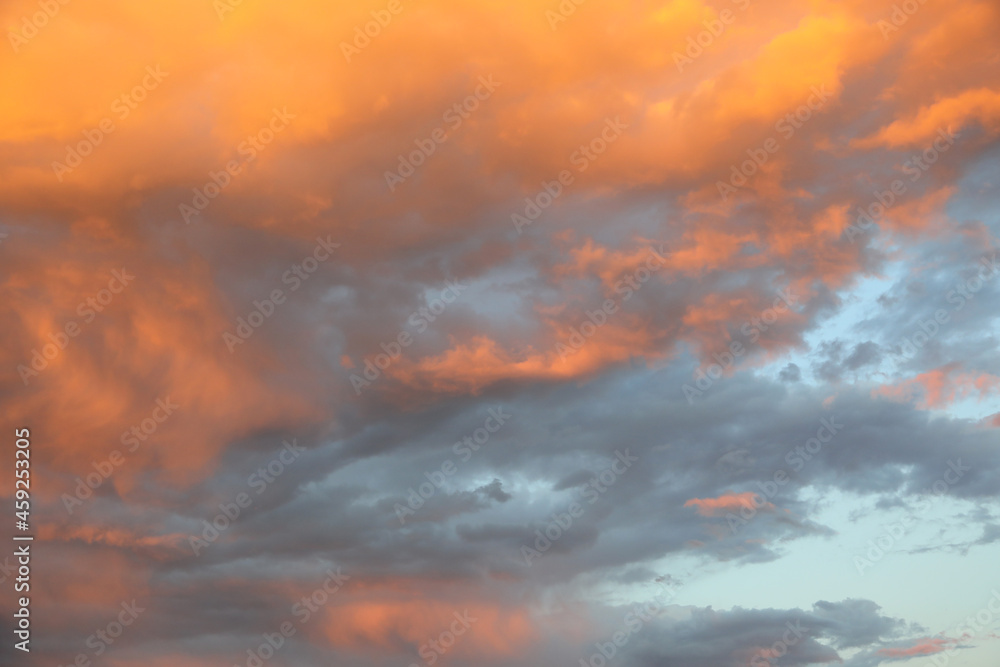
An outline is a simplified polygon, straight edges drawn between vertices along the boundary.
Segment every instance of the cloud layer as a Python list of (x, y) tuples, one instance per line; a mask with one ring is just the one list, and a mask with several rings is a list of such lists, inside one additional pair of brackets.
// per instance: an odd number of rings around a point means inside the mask
[[(994, 3), (791, 2), (453, 3), (182, 2), (140, 7), (111, 0), (81, 4), (16, 0), (0, 9), (11, 48), (0, 53), (0, 80), (11, 93), (0, 107), (0, 310), (3, 318), (0, 387), (10, 425), (32, 431), (33, 664), (71, 664), (80, 655), (112, 665), (382, 665), (592, 664), (716, 666), (875, 665), (949, 652), (987, 666), (995, 620), (957, 627), (988, 604), (991, 572), (961, 590), (942, 622), (926, 600), (901, 619), (908, 595), (846, 595), (833, 583), (820, 599), (775, 594), (840, 565), (870, 582), (931, 553), (958, 560), (996, 548), (1000, 490), (997, 220), (1000, 8)], [(741, 606), (713, 582), (717, 572), (755, 573), (819, 546), (828, 560), (765, 582)], [(864, 523), (905, 526), (886, 548)], [(117, 639), (108, 625), (134, 614)], [(9, 627), (14, 600), (0, 602)]]

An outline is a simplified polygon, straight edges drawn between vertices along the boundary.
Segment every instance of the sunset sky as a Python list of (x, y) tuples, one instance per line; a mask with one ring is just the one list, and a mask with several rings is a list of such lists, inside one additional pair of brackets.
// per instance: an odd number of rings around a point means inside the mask
[(7, 45), (0, 47), (0, 387), (4, 412), (4, 540), (15, 534), (15, 430), (30, 429), (31, 653), (15, 649), (15, 546), (0, 550), (1, 665), (144, 667), (809, 667), (997, 667), (1000, 659), (1000, 5), (994, 0), (536, 0), (522, 1), (7, 0), (0, 9)]

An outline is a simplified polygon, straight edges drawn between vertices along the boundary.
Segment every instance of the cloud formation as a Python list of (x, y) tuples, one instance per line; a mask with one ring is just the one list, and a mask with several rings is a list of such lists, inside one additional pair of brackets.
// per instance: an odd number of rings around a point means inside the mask
[[(146, 7), (110, 0), (79, 4), (14, 0), (0, 8), (10, 47), (0, 53), (0, 81), (12, 94), (0, 108), (0, 389), (9, 422), (32, 433), (35, 640), (27, 664), (70, 664), (80, 655), (118, 666), (248, 664), (269, 645), (268, 664), (575, 664), (596, 654), (624, 665), (872, 665), (961, 649), (976, 667), (994, 664), (980, 632), (959, 645), (941, 611), (880, 584), (857, 595), (837, 579), (874, 536), (870, 527), (907, 511), (936, 537), (915, 530), (890, 551), (916, 586), (924, 554), (972, 559), (996, 549), (1000, 490), (997, 226), (1000, 7), (987, 0), (951, 3), (771, 2), (677, 0), (623, 4), (535, 2), (180, 2)], [(800, 575), (754, 591), (718, 583), (731, 570), (752, 579), (776, 562), (830, 585), (780, 596)], [(92, 639), (133, 602), (144, 610), (115, 642)], [(981, 605), (971, 583), (952, 606), (960, 617)], [(870, 574), (903, 587), (883, 565)], [(801, 564), (821, 544), (823, 563)], [(3, 597), (7, 636), (14, 601)], [(624, 450), (638, 462), (619, 473)], [(525, 544), (544, 555), (525, 563)]]

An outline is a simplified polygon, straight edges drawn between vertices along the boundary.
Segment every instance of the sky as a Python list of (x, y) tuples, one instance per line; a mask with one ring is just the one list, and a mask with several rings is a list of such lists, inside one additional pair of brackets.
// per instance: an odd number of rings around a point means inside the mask
[(1, 664), (33, 666), (656, 667), (995, 667), (1000, 661), (1000, 264), (1000, 49), (1000, 5), (990, 0), (700, 0), (362, 1), (175, 0), (171, 2), (8, 0), (0, 8), (7, 43), (0, 51), (0, 399), (4, 409), (3, 469), (30, 474), (30, 494), (18, 494), (13, 473), (0, 486), (10, 542), (0, 553)]

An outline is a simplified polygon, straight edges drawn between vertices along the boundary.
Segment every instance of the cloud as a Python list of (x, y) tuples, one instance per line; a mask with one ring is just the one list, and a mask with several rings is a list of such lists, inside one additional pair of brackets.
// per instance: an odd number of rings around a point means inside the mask
[[(39, 661), (69, 664), (124, 600), (149, 601), (147, 614), (105, 658), (109, 664), (235, 664), (340, 565), (353, 579), (280, 653), (273, 664), (408, 664), (466, 608), (479, 619), (446, 658), (455, 664), (574, 664), (612, 636), (668, 566), (685, 583), (696, 573), (760, 567), (821, 540), (861, 537), (862, 527), (832, 520), (826, 498), (875, 505), (874, 518), (921, 500), (956, 459), (971, 468), (945, 494), (971, 532), (944, 550), (940, 541), (910, 545), (952, 557), (996, 544), (998, 388), (997, 284), (967, 290), (997, 246), (998, 8), (986, 0), (924, 6), (884, 39), (879, 27), (894, 3), (830, 2), (584, 4), (553, 29), (546, 13), (559, 3), (413, 3), (365, 36), (387, 4), (241, 3), (220, 18), (212, 3), (183, 1), (153, 8), (105, 1), (64, 5), (25, 43), (0, 54), (0, 81), (17, 96), (0, 107), (0, 343), (0, 391), (11, 422), (32, 431), (32, 519), (39, 548), (33, 600)], [(722, 608), (710, 592), (672, 603), (621, 649), (622, 665), (744, 665), (755, 657), (779, 658), (781, 664), (877, 664), (944, 641), (881, 613), (882, 600), (814, 601), (774, 610), (770, 591), (750, 589), (743, 607)], [(625, 448), (639, 458), (529, 567), (519, 549), (576, 503)], [(187, 543), (241, 493), (253, 501), (199, 557)], [(498, 407), (517, 415), (466, 459), (459, 448)], [(10, 38), (40, 11), (36, 0), (15, 0), (0, 8)], [(260, 488), (285, 439), (296, 439), (307, 452)], [(691, 403), (682, 388), (729, 354), (734, 361)], [(309, 268), (317, 237), (341, 244), (332, 258)], [(810, 450), (824, 418), (845, 424), (842, 434)], [(848, 231), (876, 201), (886, 210), (856, 239)], [(760, 511), (736, 532), (725, 521), (757, 500)], [(249, 337), (230, 350), (223, 336), (256, 317)], [(385, 185), (402, 160), (421, 164), (396, 188)], [(125, 270), (135, 281), (106, 299), (111, 272)], [(483, 76), (498, 82), (495, 92), (465, 108)], [(189, 224), (179, 208), (201, 195), (206, 203)], [(417, 497), (423, 504), (402, 523), (396, 509)], [(805, 630), (779, 657), (789, 623)], [(923, 328), (941, 309), (950, 316), (931, 336)], [(533, 222), (518, 234), (510, 217), (530, 212)], [(456, 282), (465, 287), (442, 309), (442, 291)], [(164, 420), (153, 417), (160, 400), (179, 406)], [(350, 376), (368, 373), (371, 385), (358, 392)], [(675, 55), (701, 51), (680, 69)], [(882, 204), (897, 179), (906, 189)], [(447, 141), (426, 143), (444, 125)]]
[[(684, 503), (685, 507), (693, 506), (701, 516), (721, 516), (748, 507), (756, 509), (756, 501), (757, 495), (751, 492), (737, 494), (729, 494), (713, 498), (706, 498), (702, 499), (692, 498)], [(775, 505), (767, 502), (762, 502), (762, 509), (773, 510)]]

